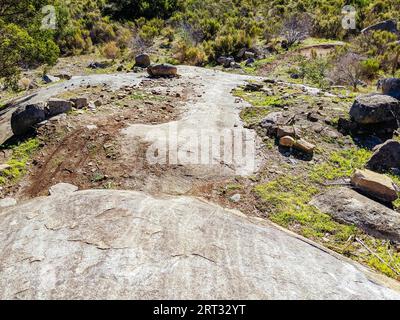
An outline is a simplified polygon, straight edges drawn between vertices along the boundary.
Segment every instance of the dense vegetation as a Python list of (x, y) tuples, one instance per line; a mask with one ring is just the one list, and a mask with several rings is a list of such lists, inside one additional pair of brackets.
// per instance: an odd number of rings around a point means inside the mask
[[(329, 62), (340, 61), (342, 55), (355, 48), (359, 57), (356, 62), (363, 61), (359, 66), (367, 77), (374, 77), (380, 71), (395, 74), (398, 69), (399, 45), (395, 43), (396, 37), (388, 32), (376, 32), (367, 37), (360, 36), (359, 32), (362, 28), (384, 19), (399, 18), (400, 1), (386, 0), (357, 0), (353, 1), (337, 0), (275, 0), (271, 1), (255, 0), (138, 0), (0, 0), (0, 78), (5, 78), (9, 84), (15, 83), (20, 69), (45, 64), (54, 64), (60, 55), (78, 55), (92, 52), (98, 49), (103, 50), (106, 45), (113, 56), (151, 46), (155, 39), (161, 39), (163, 45), (173, 50), (175, 62), (202, 65), (214, 62), (220, 55), (230, 55), (235, 56), (244, 48), (257, 50), (268, 47), (270, 51), (281, 49), (280, 43), (286, 39), (289, 45), (296, 45), (301, 38), (289, 39), (293, 34), (293, 28), (303, 28), (300, 33), (311, 37), (341, 40), (352, 40), (354, 48), (347, 48)], [(342, 28), (342, 7), (349, 4), (357, 8), (357, 30), (346, 30)], [(41, 9), (46, 5), (53, 5), (56, 9), (57, 25), (55, 29), (42, 29), (41, 24), (46, 15)]]

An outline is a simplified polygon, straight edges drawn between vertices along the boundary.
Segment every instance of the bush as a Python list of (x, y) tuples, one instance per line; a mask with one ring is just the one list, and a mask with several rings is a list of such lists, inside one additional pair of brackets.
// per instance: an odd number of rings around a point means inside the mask
[(363, 78), (370, 79), (375, 79), (379, 73), (380, 68), (380, 64), (378, 60), (375, 58), (370, 58), (361, 62), (361, 74)]
[(103, 54), (106, 58), (114, 60), (119, 56), (120, 52), (120, 50), (116, 44), (117, 43), (113, 41), (106, 44), (103, 49)]
[(305, 59), (300, 62), (300, 76), (304, 79), (310, 82), (315, 85), (317, 85), (322, 88), (326, 88), (329, 85), (326, 76), (328, 68), (328, 63), (326, 59), (322, 58), (318, 58), (314, 59)]
[(175, 51), (174, 59), (178, 60), (180, 64), (181, 63), (198, 66), (203, 66), (206, 61), (207, 58), (203, 48), (200, 46), (195, 46), (197, 47), (192, 46), (184, 41), (180, 41), (176, 46), (174, 51)]

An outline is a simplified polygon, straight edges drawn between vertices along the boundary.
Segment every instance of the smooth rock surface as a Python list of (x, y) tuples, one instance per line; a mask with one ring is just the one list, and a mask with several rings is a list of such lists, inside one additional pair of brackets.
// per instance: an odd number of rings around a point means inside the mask
[(140, 192), (101, 190), (89, 190), (66, 194), (62, 197), (47, 197), (37, 198), (24, 204), (1, 210), (0, 215), (0, 299), (351, 299), (400, 299), (400, 295), (391, 279), (378, 276), (358, 264), (350, 262), (290, 233), (285, 232), (259, 220), (251, 221), (238, 213), (189, 197), (173, 197), (155, 198)]
[(3, 208), (13, 206), (17, 204), (17, 203), (16, 199), (9, 197), (1, 199), (0, 200), (0, 208)]
[(315, 206), (321, 211), (330, 215), (336, 220), (343, 223), (354, 224), (373, 236), (385, 239), (389, 239), (396, 242), (400, 243), (400, 213), (390, 209), (383, 205), (368, 198), (349, 188), (333, 188), (322, 194), (317, 196), (312, 200), (310, 204)]

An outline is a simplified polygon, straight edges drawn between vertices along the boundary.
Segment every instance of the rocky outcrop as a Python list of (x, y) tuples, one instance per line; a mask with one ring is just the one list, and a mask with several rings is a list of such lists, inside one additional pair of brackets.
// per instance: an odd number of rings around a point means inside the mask
[(149, 55), (145, 54), (140, 54), (135, 57), (135, 66), (137, 67), (146, 68), (150, 66), (151, 64), (151, 60)]
[(27, 133), (32, 130), (34, 125), (41, 122), (45, 120), (46, 116), (45, 111), (45, 103), (37, 103), (35, 104), (31, 104), (24, 107), (20, 107), (15, 111), (13, 113), (11, 117), (11, 124), (12, 130), (14, 135), (18, 136), (23, 135)]
[(318, 247), (259, 220), (252, 221), (238, 213), (189, 197), (170, 197), (156, 198), (140, 192), (101, 190), (89, 190), (70, 193), (59, 196), (43, 197), (0, 211), (0, 299), (353, 299), (400, 299), (400, 294), (382, 285), (372, 274), (366, 275), (366, 269), (355, 263), (350, 263)]
[(156, 65), (152, 65), (147, 68), (148, 74), (152, 77), (173, 77), (177, 76), (177, 67), (174, 66), (169, 64), (160, 64)]
[(400, 244), (400, 213), (390, 209), (383, 205), (368, 198), (349, 188), (332, 188), (322, 194), (315, 197), (310, 204), (315, 206), (321, 211), (332, 216), (336, 220), (342, 223), (352, 224), (357, 226), (369, 234), (384, 239), (389, 239)]
[(375, 124), (389, 122), (400, 119), (400, 102), (396, 99), (386, 95), (370, 94), (368, 95), (362, 95), (357, 97), (350, 111), (350, 115), (355, 122), (359, 124)]
[(383, 144), (379, 145), (374, 149), (374, 153), (370, 159), (367, 164), (367, 168), (368, 168), (374, 171), (381, 172), (389, 172), (395, 170), (400, 171), (400, 142), (393, 140), (388, 140)]
[(400, 79), (398, 78), (386, 78), (388, 79), (383, 79), (378, 81), (378, 89), (382, 89), (383, 94), (386, 95), (390, 96), (399, 100), (400, 100)]
[(394, 19), (390, 19), (390, 20), (383, 21), (370, 26), (366, 28), (361, 31), (364, 35), (365, 34), (372, 31), (387, 31), (393, 33), (398, 34), (397, 23), (398, 22)]
[(376, 199), (380, 200), (384, 202), (390, 203), (398, 199), (398, 194), (399, 188), (395, 184), (392, 179), (387, 176), (368, 170), (356, 170), (355, 174), (352, 176), (351, 181), (352, 185), (364, 193)]

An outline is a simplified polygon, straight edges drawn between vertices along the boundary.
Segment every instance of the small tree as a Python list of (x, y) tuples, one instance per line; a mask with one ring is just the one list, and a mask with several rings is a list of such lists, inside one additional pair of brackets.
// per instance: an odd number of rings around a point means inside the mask
[(286, 41), (288, 48), (292, 46), (308, 37), (312, 27), (312, 22), (311, 18), (308, 14), (304, 13), (297, 13), (285, 18), (282, 26), (281, 35)]
[(331, 79), (335, 81), (336, 83), (350, 85), (352, 86), (354, 90), (357, 90), (358, 85), (360, 84), (361, 78), (363, 72), (362, 57), (358, 54), (354, 52), (347, 52), (339, 57), (336, 61), (333, 69), (331, 72)]

